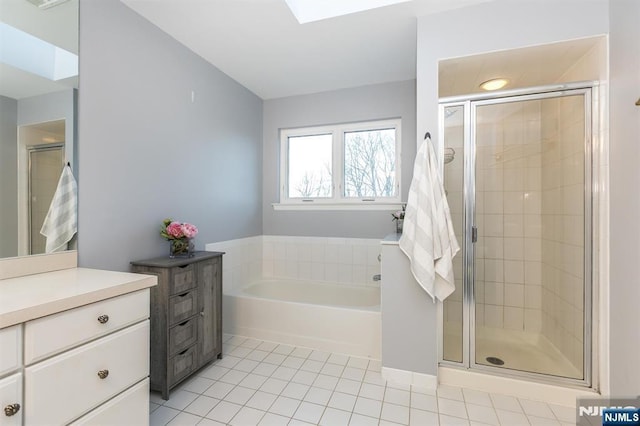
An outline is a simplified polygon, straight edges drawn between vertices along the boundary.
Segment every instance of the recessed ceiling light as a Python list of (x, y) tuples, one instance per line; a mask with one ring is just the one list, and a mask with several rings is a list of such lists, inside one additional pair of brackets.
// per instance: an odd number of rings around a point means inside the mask
[(307, 23), (349, 14), (409, 1), (410, 0), (326, 0), (320, 1), (298, 0), (284, 0), (300, 24)]
[(502, 78), (495, 78), (497, 79), (492, 79), (484, 82), (480, 84), (480, 88), (487, 91), (491, 91), (500, 89), (504, 87), (508, 84), (509, 80)]

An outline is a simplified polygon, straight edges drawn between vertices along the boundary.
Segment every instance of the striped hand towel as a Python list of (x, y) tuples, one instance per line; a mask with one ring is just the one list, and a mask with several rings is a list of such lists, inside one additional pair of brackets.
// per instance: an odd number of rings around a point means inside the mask
[(426, 139), (422, 144), (416, 156), (414, 167), (414, 175), (410, 187), (403, 225), (403, 233), (399, 241), (399, 248), (409, 257), (411, 270), (416, 280), (433, 299), (443, 300), (451, 294), (455, 289), (452, 260), (460, 248), (454, 233), (449, 208), (442, 183), (439, 174), (435, 155), (430, 139)]
[(66, 165), (63, 170), (60, 178), (52, 201), (40, 232), (46, 239), (46, 253), (67, 250), (67, 244), (73, 237), (77, 231), (77, 184), (72, 173), (70, 165)]

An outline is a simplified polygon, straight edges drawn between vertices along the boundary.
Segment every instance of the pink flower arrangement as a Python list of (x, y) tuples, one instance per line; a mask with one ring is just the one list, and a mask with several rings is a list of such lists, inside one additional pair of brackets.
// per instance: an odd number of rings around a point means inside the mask
[(183, 223), (175, 221), (171, 219), (166, 219), (163, 221), (163, 225), (160, 232), (161, 236), (169, 240), (180, 239), (184, 238), (191, 239), (197, 235), (198, 231), (197, 227), (192, 224), (188, 223)]

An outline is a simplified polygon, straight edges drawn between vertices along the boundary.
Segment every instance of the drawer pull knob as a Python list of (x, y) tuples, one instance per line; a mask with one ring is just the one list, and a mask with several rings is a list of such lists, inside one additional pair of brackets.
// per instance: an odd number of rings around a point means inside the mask
[(7, 405), (4, 409), (5, 415), (8, 417), (12, 416), (18, 413), (21, 407), (19, 403), (15, 403), (13, 404)]
[(98, 322), (102, 324), (104, 324), (108, 322), (109, 320), (109, 316), (107, 315), (102, 315), (98, 317)]
[(109, 370), (105, 369), (106, 370), (101, 370), (97, 373), (100, 379), (104, 379), (108, 377), (109, 373)]

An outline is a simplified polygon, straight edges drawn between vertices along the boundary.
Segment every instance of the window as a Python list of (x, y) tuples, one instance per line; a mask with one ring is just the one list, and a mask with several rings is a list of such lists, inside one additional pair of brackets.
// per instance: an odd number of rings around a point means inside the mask
[(299, 205), (305, 204), (329, 206), (340, 205), (386, 204), (400, 202), (400, 119), (318, 127), (310, 128), (288, 129), (281, 130), (281, 175), (280, 204)]

